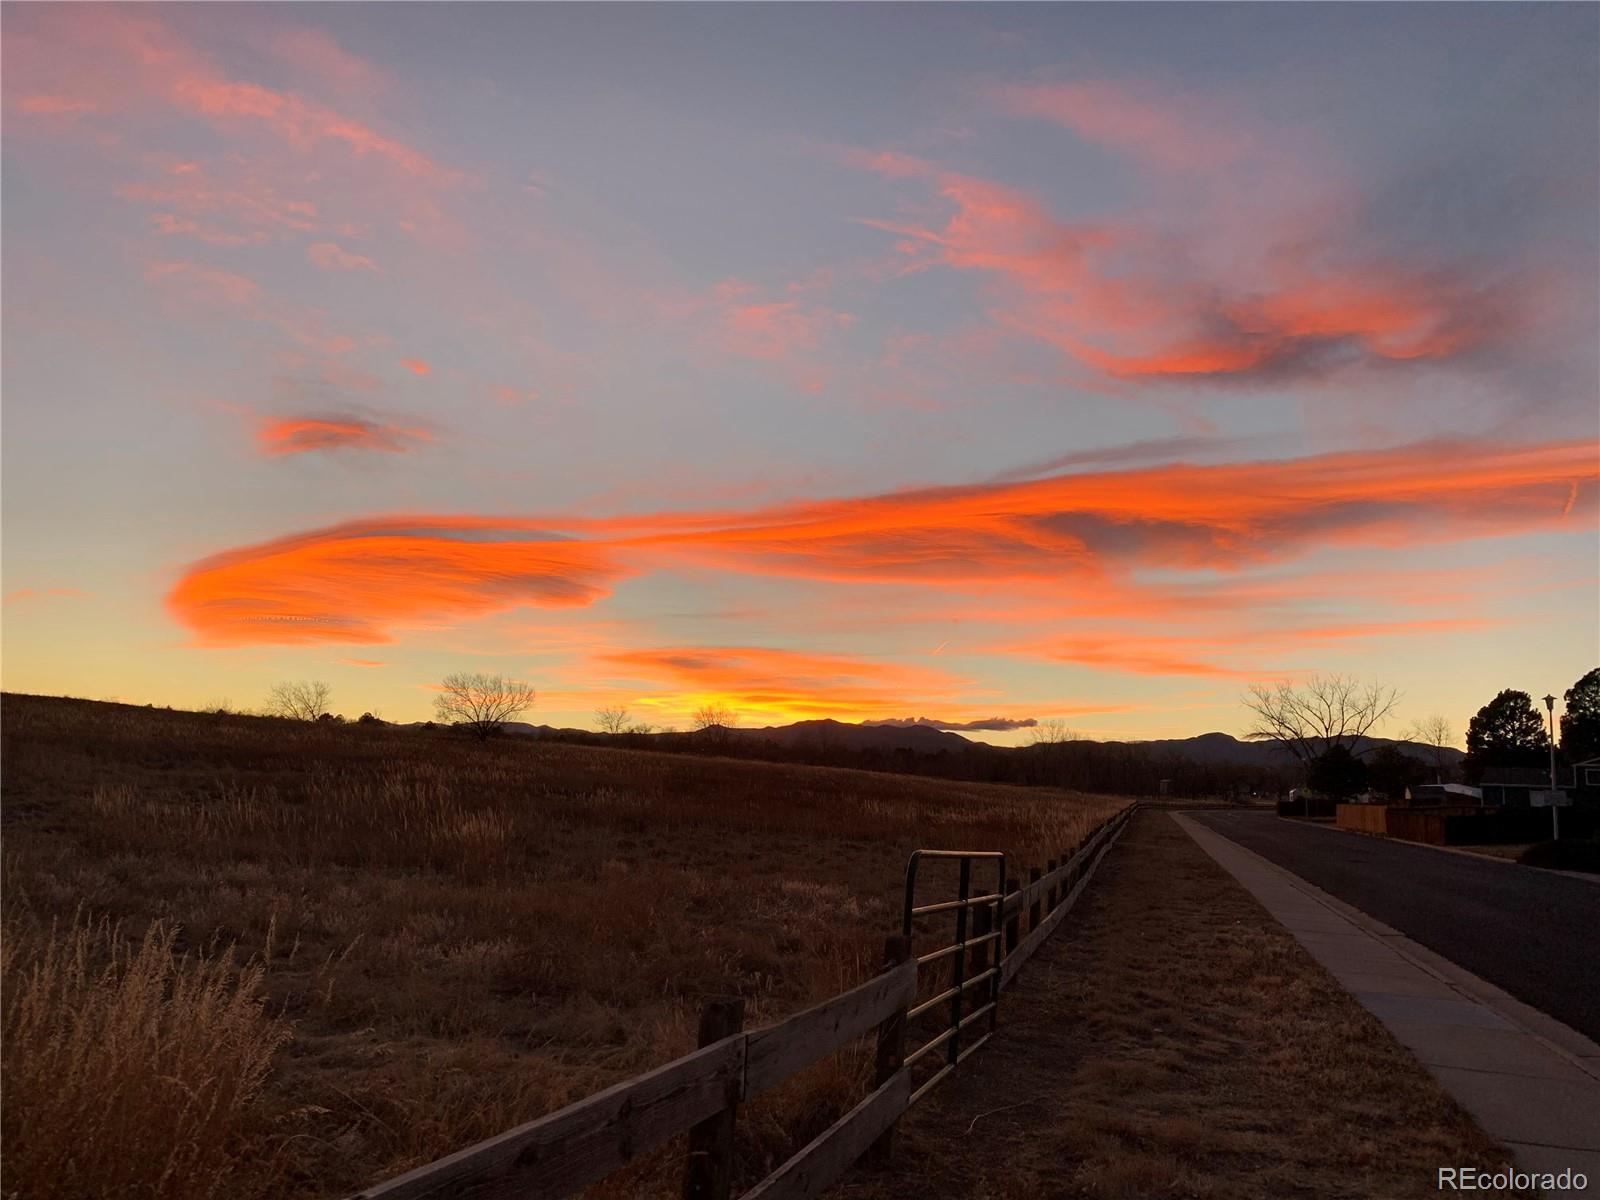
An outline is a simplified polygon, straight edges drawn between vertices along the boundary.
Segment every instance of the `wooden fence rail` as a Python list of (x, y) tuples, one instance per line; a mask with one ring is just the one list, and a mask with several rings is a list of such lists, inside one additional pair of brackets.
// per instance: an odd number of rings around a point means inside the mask
[[(879, 1040), (875, 1091), (743, 1196), (745, 1200), (797, 1200), (821, 1193), (870, 1148), (886, 1156), (894, 1125), (912, 1101), (911, 1071), (902, 1061), (906, 1012), (917, 1000), (918, 967), (902, 937), (891, 937), (885, 971), (855, 988), (770, 1026), (720, 1037), (691, 1053), (552, 1113), (360, 1192), (352, 1200), (549, 1200), (574, 1194), (677, 1135), (696, 1129), (691, 1155), (729, 1156), (733, 1114), (738, 1105), (753, 1099), (854, 1040), (877, 1030)], [(999, 985), (1005, 986), (1059, 925), (1137, 806), (1129, 806), (1099, 826), (1067, 860), (982, 909), (1006, 933)], [(690, 1161), (684, 1194), (719, 1200), (728, 1198), (727, 1164)], [(1027, 913), (1027, 933), (1019, 937), (1022, 914)]]

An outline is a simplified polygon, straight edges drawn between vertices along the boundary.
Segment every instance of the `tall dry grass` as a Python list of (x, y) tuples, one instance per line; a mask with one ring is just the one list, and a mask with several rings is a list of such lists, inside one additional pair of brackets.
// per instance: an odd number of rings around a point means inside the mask
[(0, 1182), (6, 1195), (42, 1200), (103, 1196), (131, 1200), (203, 1200), (264, 1194), (272, 1185), (271, 1162), (248, 1161), (246, 1138), (274, 1053), (287, 1037), (287, 1026), (265, 1014), (260, 993), (264, 970), (259, 965), (236, 968), (229, 953), (175, 955), (176, 930), (157, 922), (135, 944), (111, 921), (76, 917), (69, 923), (40, 927), (25, 920), (7, 919), (0, 950), (0, 1034), (5, 1049), (4, 1102), (0, 1117), (5, 1153)]
[[(885, 935), (896, 927), (905, 856), (916, 846), (1007, 849), (1016, 869), (1057, 856), (1123, 802), (1099, 796), (851, 771), (501, 739), (484, 745), (427, 730), (299, 725), (276, 720), (4, 696), (7, 903), (42, 929), (89, 910), (140, 931), (159, 921), (177, 961), (214, 941), (237, 946), (273, 1013), (295, 1031), (228, 1140), (234, 1191), (279, 1198), (335, 1196), (455, 1150), (693, 1049), (699, 1006), (714, 995), (743, 996), (749, 1026), (767, 1023), (845, 989), (876, 971)], [(862, 1097), (868, 1063), (860, 1046), (836, 1056), (752, 1106), (740, 1121), (740, 1177), (753, 1180)], [(673, 1195), (680, 1166), (669, 1153), (644, 1161), (601, 1195)]]

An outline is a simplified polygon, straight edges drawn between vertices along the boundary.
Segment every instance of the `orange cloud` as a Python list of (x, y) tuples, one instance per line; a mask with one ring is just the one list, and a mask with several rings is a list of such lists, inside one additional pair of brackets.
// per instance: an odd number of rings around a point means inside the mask
[[(324, 326), (325, 314), (279, 297), (267, 295), (256, 281), (237, 273), (186, 260), (154, 261), (145, 267), (144, 277), (164, 290), (170, 300), (202, 319), (217, 316), (220, 309), (236, 309), (242, 316), (272, 328), (293, 343), (318, 356), (335, 357), (350, 353), (361, 343), (352, 334), (329, 332)], [(381, 335), (365, 335), (367, 343), (382, 342)]]
[(35, 94), (22, 99), (20, 107), (22, 111), (31, 115), (60, 117), (70, 120), (95, 111), (100, 107), (92, 100), (74, 97), (57, 95)]
[[(444, 183), (461, 181), (460, 174), (441, 167), (420, 150), (385, 135), (353, 117), (299, 95), (228, 77), (205, 55), (152, 11), (104, 9), (39, 14), (17, 33), (30, 53), (17, 59), (27, 80), (57, 77), (70, 81), (75, 103), (110, 111), (152, 101), (190, 111), (218, 124), (251, 124), (267, 131), (300, 152), (325, 144), (340, 147), (354, 156), (382, 161), (404, 174)], [(333, 62), (331, 39), (321, 38), (318, 47), (302, 36), (296, 44), (280, 37), (276, 47), (326, 75), (330, 69), (351, 78), (360, 61), (345, 54), (342, 66)]]
[[(1098, 372), (1122, 379), (1277, 377), (1325, 372), (1352, 361), (1389, 362), (1448, 359), (1484, 343), (1509, 324), (1514, 296), (1508, 289), (1375, 256), (1338, 265), (1323, 261), (1303, 234), (1274, 245), (1282, 230), (1257, 229), (1253, 241), (1271, 252), (1234, 264), (1226, 275), (1179, 266), (1199, 249), (1172, 234), (1158, 235), (1134, 218), (1092, 225), (1061, 222), (1037, 198), (994, 182), (947, 171), (906, 155), (848, 151), (842, 160), (892, 178), (921, 180), (932, 187), (949, 210), (943, 223), (871, 220), (864, 223), (894, 235), (912, 262), (986, 274), (1008, 285), (1011, 304), (995, 313), (1007, 326), (1050, 343)], [(1179, 155), (1187, 136), (1185, 124), (1164, 125), (1153, 112), (1123, 113), (1151, 142)], [(1200, 142), (1180, 155), (1220, 153)]]
[(412, 358), (402, 358), (400, 363), (405, 369), (418, 376), (425, 376), (430, 373), (431, 367), (427, 362)]
[(947, 674), (888, 661), (837, 655), (821, 655), (759, 647), (680, 647), (609, 652), (596, 657), (596, 664), (626, 678), (669, 685), (670, 693), (638, 697), (638, 705), (683, 713), (706, 704), (726, 705), (746, 719), (794, 720), (830, 715), (875, 716), (903, 712), (910, 697), (946, 697), (960, 681)]
[(369, 257), (345, 251), (337, 244), (330, 242), (313, 243), (307, 247), (307, 258), (315, 265), (324, 270), (380, 272), (377, 264)]
[(1443, 442), (1286, 460), (1198, 466), (1186, 464), (897, 493), (754, 509), (594, 518), (378, 517), (230, 552), (190, 568), (169, 599), (173, 614), (205, 641), (232, 645), (264, 640), (382, 640), (393, 625), (458, 621), (527, 604), (590, 604), (625, 574), (684, 567), (860, 584), (891, 584), (1039, 600), (1116, 589), (1138, 596), (1161, 596), (1170, 582), (1151, 582), (1148, 573), (1238, 572), (1289, 561), (1319, 547), (1398, 546), (1560, 527), (1571, 511), (1595, 512), (1597, 468), (1591, 443), (1571, 442), (1518, 447)]
[(552, 607), (588, 606), (607, 595), (613, 583), (628, 574), (605, 547), (569, 540), (529, 524), (468, 517), (398, 517), (339, 526), (218, 555), (193, 565), (168, 596), (169, 610), (194, 631), (201, 645), (336, 642), (373, 644), (393, 641), (392, 629), (451, 623), (524, 605)]
[(204, 74), (175, 80), (168, 94), (173, 103), (219, 121), (234, 119), (258, 122), (296, 149), (309, 149), (324, 141), (338, 144), (358, 157), (373, 157), (385, 161), (405, 173), (439, 182), (459, 182), (459, 173), (445, 170), (421, 152), (326, 107), (254, 84)]
[[(477, 182), (367, 118), (293, 90), (236, 77), (199, 46), (183, 38), (156, 9), (109, 6), (53, 9), (42, 6), (7, 22), (6, 97), (8, 113), (29, 117), (25, 135), (59, 137), (70, 130), (79, 141), (125, 165), (116, 148), (144, 143), (153, 122), (173, 114), (210, 127), (229, 141), (226, 151), (209, 159), (209, 170), (229, 181), (190, 203), (222, 205), (223, 224), (174, 203), (161, 204), (179, 222), (170, 229), (188, 232), (185, 221), (212, 235), (208, 240), (284, 234), (286, 226), (270, 211), (280, 189), (295, 188), (312, 194), (288, 198), (342, 214), (314, 222), (327, 235), (353, 236), (383, 217), (411, 239), (460, 242), (465, 232), (442, 208), (447, 194)], [(373, 112), (382, 89), (382, 75), (323, 35), (303, 30), (278, 36), (266, 29), (259, 45), (314, 90), (355, 100), (364, 114)], [(185, 189), (164, 179), (129, 186), (184, 195)], [(193, 128), (182, 131), (185, 146), (196, 143)], [(146, 156), (144, 165), (160, 168), (158, 156)]]
[(1168, 636), (1105, 630), (1089, 637), (1036, 641), (991, 649), (1027, 658), (1041, 657), (1123, 673), (1142, 675), (1183, 675), (1236, 678), (1259, 678), (1264, 675), (1294, 673), (1309, 668), (1256, 663), (1246, 666), (1217, 662), (1217, 658), (1245, 653), (1290, 652), (1309, 643), (1448, 632), (1485, 627), (1489, 622), (1469, 618), (1358, 623), (1308, 628), (1257, 629), (1224, 635)]
[(727, 280), (712, 289), (710, 296), (681, 297), (661, 302), (664, 313), (679, 317), (710, 318), (709, 328), (703, 327), (702, 342), (718, 354), (776, 364), (801, 391), (818, 392), (826, 385), (828, 374), (820, 355), (831, 338), (853, 325), (855, 315), (798, 297), (822, 284), (821, 277), (811, 281), (799, 281), (786, 287), (783, 299), (772, 299), (756, 286), (736, 280)]
[(44, 588), (24, 587), (5, 593), (3, 600), (7, 604), (51, 598), (80, 598), (89, 594), (80, 589), (69, 587), (58, 587)]
[(383, 424), (356, 417), (288, 417), (265, 422), (257, 432), (259, 451), (269, 457), (318, 451), (351, 449), (373, 451), (404, 452), (413, 448), (412, 443), (433, 441), (432, 434), (426, 429)]
[(360, 668), (379, 668), (386, 667), (388, 663), (378, 660), (359, 658), (345, 657), (338, 660), (339, 664)]
[(345, 50), (338, 41), (325, 32), (310, 26), (283, 28), (260, 41), (260, 45), (280, 61), (313, 80), (321, 87), (367, 99), (392, 87), (389, 75), (364, 59)]
[(199, 307), (225, 306), (244, 307), (252, 305), (261, 298), (261, 288), (256, 282), (240, 274), (188, 261), (163, 261), (150, 264), (145, 271), (146, 279), (167, 284), (178, 297)]
[(728, 352), (757, 359), (786, 360), (800, 352), (817, 349), (830, 332), (848, 327), (853, 321), (851, 314), (817, 307), (806, 307), (794, 300), (763, 303), (742, 303), (743, 292), (730, 289), (720, 316), (721, 344)]
[(997, 86), (989, 91), (990, 98), (1005, 112), (1042, 118), (1067, 127), (1085, 139), (1127, 153), (1164, 168), (1185, 171), (1214, 171), (1235, 165), (1257, 148), (1251, 137), (1229, 126), (1217, 113), (1200, 111), (1193, 96), (1177, 101), (1134, 85), (1097, 80), (1060, 83)]
[(275, 181), (237, 159), (225, 164), (226, 180), (218, 179), (198, 163), (183, 161), (166, 165), (159, 180), (125, 184), (117, 189), (117, 195), (132, 202), (159, 206), (163, 211), (152, 214), (152, 223), (160, 234), (185, 233), (215, 244), (240, 244), (263, 241), (270, 236), (308, 233), (320, 227), (317, 206), (311, 200), (282, 196)]

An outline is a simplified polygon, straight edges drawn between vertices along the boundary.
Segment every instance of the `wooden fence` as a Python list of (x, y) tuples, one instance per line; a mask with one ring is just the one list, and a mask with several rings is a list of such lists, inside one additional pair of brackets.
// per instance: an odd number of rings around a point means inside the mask
[(1387, 814), (1390, 808), (1386, 805), (1368, 804), (1339, 803), (1336, 812), (1336, 823), (1339, 828), (1383, 835), (1388, 832)]
[[(858, 1038), (876, 1032), (878, 1054), (874, 1091), (743, 1196), (745, 1200), (794, 1200), (819, 1195), (870, 1149), (887, 1156), (894, 1124), (912, 1103), (911, 1071), (902, 1054), (907, 1012), (918, 1000), (918, 968), (907, 939), (897, 934), (888, 940), (885, 971), (853, 989), (766, 1028), (742, 1031), (742, 1002), (717, 1002), (702, 1017), (700, 1049), (554, 1112), (361, 1192), (351, 1200), (551, 1200), (573, 1194), (675, 1136), (690, 1134), (684, 1189), (686, 1200), (725, 1200), (729, 1196), (734, 1125), (738, 1107)], [(989, 910), (989, 919), (1006, 927), (1000, 986), (1012, 983), (1021, 967), (1059, 925), (1136, 808), (1132, 804), (1094, 830), (1065, 862), (1040, 872)]]

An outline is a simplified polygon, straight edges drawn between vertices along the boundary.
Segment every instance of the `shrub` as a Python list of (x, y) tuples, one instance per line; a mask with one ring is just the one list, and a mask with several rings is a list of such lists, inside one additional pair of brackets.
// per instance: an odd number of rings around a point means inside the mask
[(236, 970), (231, 954), (174, 956), (177, 930), (157, 922), (135, 948), (109, 920), (86, 921), (79, 915), (65, 931), (7, 918), (0, 955), (6, 1090), (0, 1124), (6, 1150), (4, 1194), (40, 1200), (95, 1195), (144, 1200), (208, 1200), (215, 1196), (244, 1197), (265, 1189), (270, 1175), (247, 1146), (247, 1125), (274, 1051), (289, 1036), (285, 1025), (266, 1016), (257, 995), (262, 973), (255, 965)]
[(1531, 846), (1521, 855), (1518, 861), (1525, 865), (1593, 873), (1600, 873), (1600, 840), (1593, 838), (1565, 838), (1559, 841), (1549, 841)]

